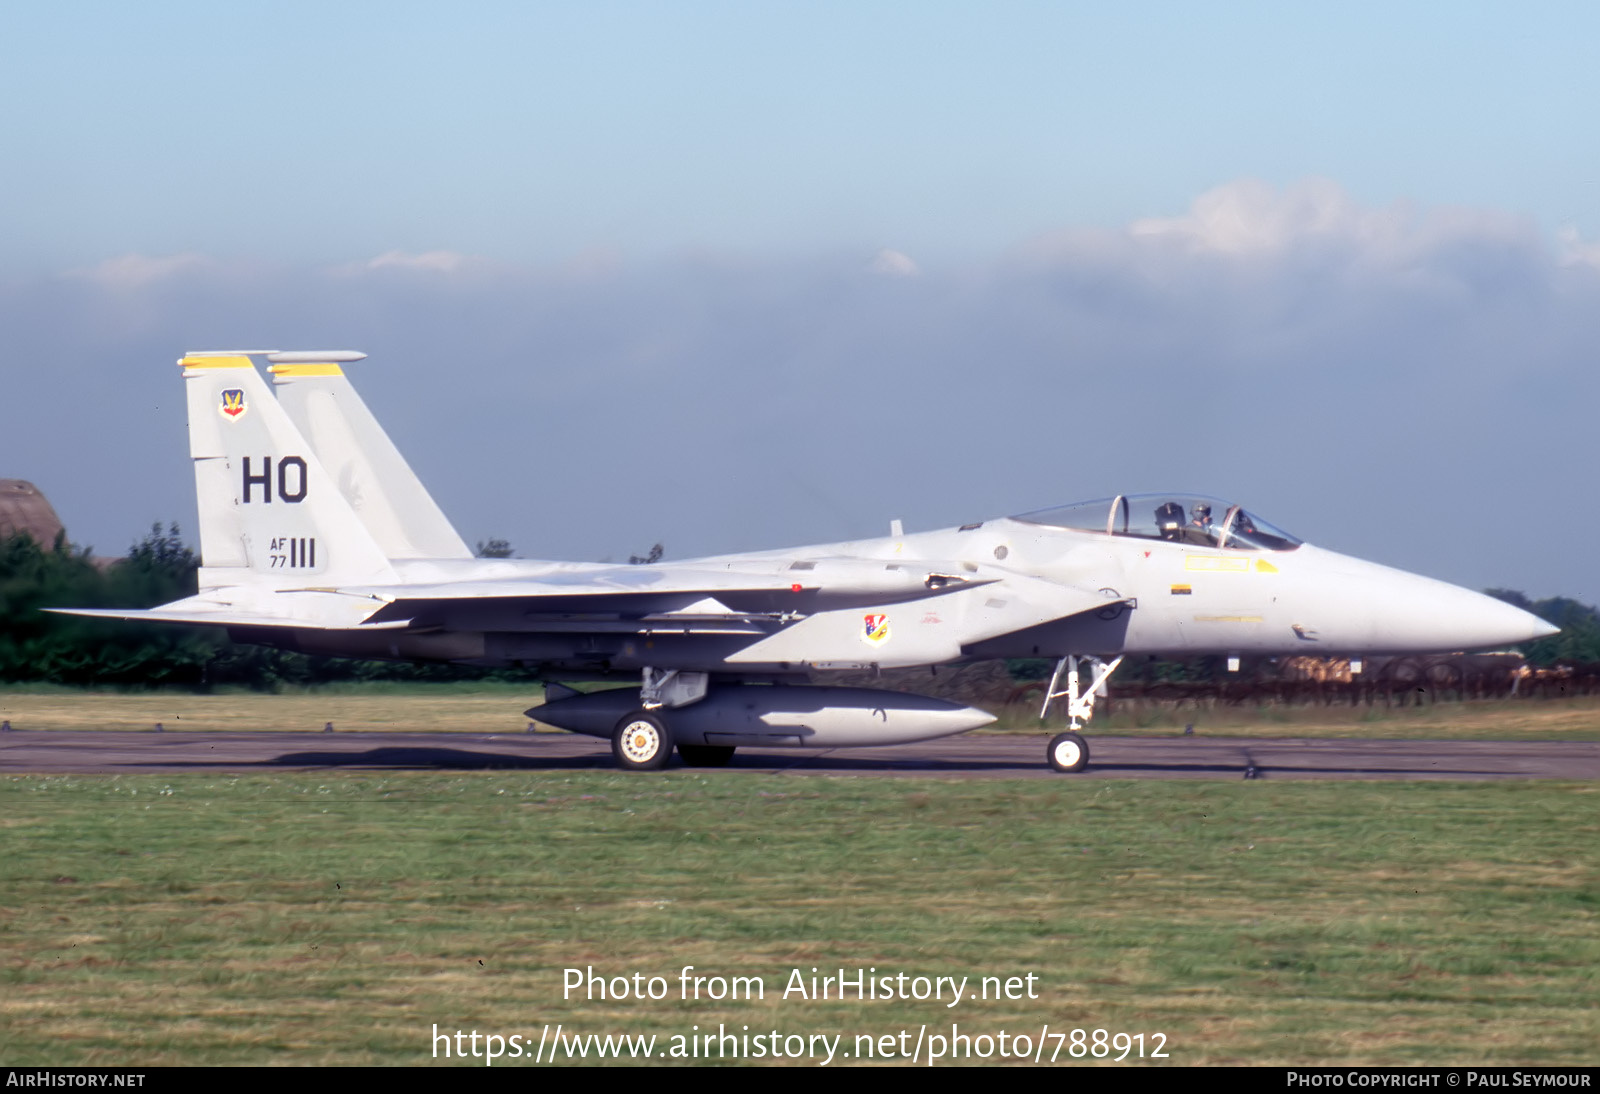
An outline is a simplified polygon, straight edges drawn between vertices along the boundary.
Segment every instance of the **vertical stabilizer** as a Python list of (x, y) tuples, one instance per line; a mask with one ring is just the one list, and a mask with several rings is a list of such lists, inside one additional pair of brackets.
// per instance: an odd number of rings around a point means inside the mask
[(385, 556), (340, 493), (316, 455), (271, 394), (248, 356), (237, 354), (190, 354), (179, 361), (186, 384), (191, 454), (195, 467), (202, 560), (201, 588), (242, 585), (282, 588), (391, 583), (397, 579)]
[(465, 559), (474, 557), (336, 362), (296, 362), (270, 365), (279, 402), (333, 478), (341, 494), (371, 534), (381, 551), (391, 559)]

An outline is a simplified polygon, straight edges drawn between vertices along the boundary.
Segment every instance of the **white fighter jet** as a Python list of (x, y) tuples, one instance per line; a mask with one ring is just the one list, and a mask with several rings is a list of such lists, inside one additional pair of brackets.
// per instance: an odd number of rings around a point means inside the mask
[[(1482, 594), (1311, 546), (1233, 503), (1183, 494), (1121, 496), (926, 532), (858, 541), (641, 565), (474, 558), (350, 384), (341, 367), (364, 353), (241, 351), (191, 352), (182, 358), (199, 513), (201, 561), (198, 595), (145, 611), (76, 609), (72, 614), (225, 628), (235, 640), (338, 656), (527, 667), (546, 680), (546, 701), (529, 714), (554, 726), (609, 739), (623, 768), (662, 768), (675, 749), (686, 764), (722, 765), (738, 746), (829, 747), (896, 744), (962, 732), (994, 721), (985, 711), (911, 693), (809, 684), (813, 670), (896, 668), (1015, 656), (1057, 660), (1044, 707), (1065, 699), (1068, 728), (1050, 741), (1045, 757), (1058, 771), (1081, 771), (1090, 752), (1081, 734), (1111, 674), (1128, 654), (1369, 656), (1503, 647), (1556, 632), (1543, 620)], [(631, 678), (640, 685), (583, 693), (559, 683)], [(257, 371), (256, 358), (268, 361), (277, 399)]]

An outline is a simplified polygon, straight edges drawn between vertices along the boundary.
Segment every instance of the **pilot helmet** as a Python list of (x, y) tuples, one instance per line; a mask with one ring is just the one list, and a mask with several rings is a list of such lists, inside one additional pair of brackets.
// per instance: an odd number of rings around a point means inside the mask
[(1211, 515), (1211, 507), (1205, 503), (1198, 503), (1192, 506), (1191, 512), (1195, 520), (1209, 520)]

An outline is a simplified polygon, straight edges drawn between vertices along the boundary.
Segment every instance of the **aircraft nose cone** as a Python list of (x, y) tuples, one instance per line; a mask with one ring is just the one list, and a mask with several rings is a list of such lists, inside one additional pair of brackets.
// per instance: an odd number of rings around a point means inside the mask
[(1559, 629), (1536, 615), (1484, 594), (1468, 593), (1472, 600), (1470, 605), (1462, 605), (1462, 611), (1470, 613), (1470, 618), (1464, 621), (1466, 630), (1483, 636), (1475, 644), (1485, 646), (1515, 645), (1559, 633)]
[(1307, 626), (1316, 626), (1315, 618), (1327, 618), (1328, 625), (1315, 632), (1323, 644), (1386, 653), (1437, 653), (1505, 648), (1555, 634), (1559, 629), (1527, 611), (1493, 597), (1441, 581), (1328, 552), (1308, 551), (1307, 558), (1325, 568), (1315, 590), (1321, 607), (1315, 614), (1307, 612)]
[(1414, 624), (1423, 632), (1423, 644), (1434, 648), (1483, 649), (1507, 647), (1555, 634), (1560, 630), (1537, 616), (1496, 598), (1455, 586), (1423, 579), (1427, 584), (1415, 589), (1410, 609), (1415, 615)]

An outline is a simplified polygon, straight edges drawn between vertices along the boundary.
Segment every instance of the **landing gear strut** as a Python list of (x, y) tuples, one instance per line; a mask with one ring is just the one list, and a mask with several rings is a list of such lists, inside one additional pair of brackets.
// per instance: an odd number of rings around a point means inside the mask
[[(1068, 731), (1053, 737), (1047, 748), (1047, 761), (1055, 770), (1071, 773), (1083, 770), (1088, 761), (1089, 747), (1079, 732), (1092, 718), (1095, 699), (1105, 694), (1107, 680), (1124, 659), (1120, 655), (1107, 664), (1096, 657), (1083, 657), (1090, 670), (1090, 682), (1080, 692), (1079, 657), (1070, 654), (1059, 660), (1047, 688), (1040, 715), (1042, 721), (1047, 716), (1053, 702), (1060, 698), (1068, 699)], [(1058, 690), (1064, 671), (1066, 679), (1065, 689)]]
[[(705, 698), (709, 684), (709, 673), (645, 667), (642, 671), (640, 698), (641, 708), (627, 715), (617, 723), (612, 736), (613, 753), (618, 765), (625, 770), (659, 770), (666, 766), (674, 750), (675, 741), (670, 725), (668, 711), (693, 704)], [(680, 746), (679, 751), (686, 763), (701, 766), (722, 766), (733, 755), (733, 748)]]

